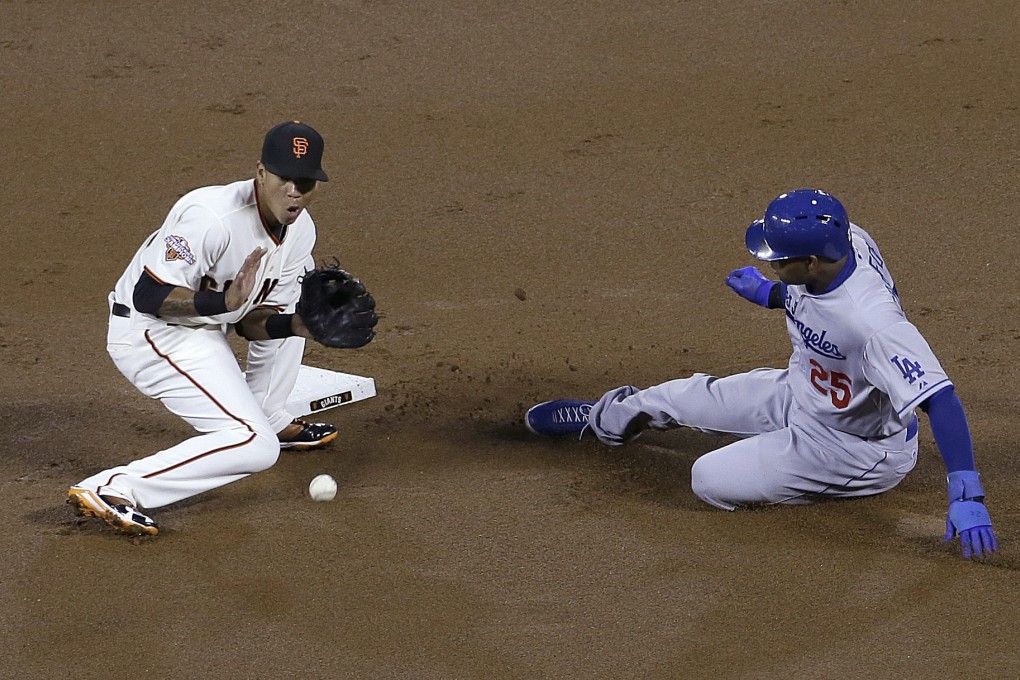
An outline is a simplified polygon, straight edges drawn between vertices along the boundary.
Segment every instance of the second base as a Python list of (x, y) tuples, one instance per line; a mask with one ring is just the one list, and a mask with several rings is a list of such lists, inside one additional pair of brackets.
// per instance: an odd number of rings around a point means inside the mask
[(375, 382), (372, 378), (343, 373), (302, 365), (299, 370), (298, 379), (287, 401), (287, 410), (294, 417), (300, 417), (376, 396)]

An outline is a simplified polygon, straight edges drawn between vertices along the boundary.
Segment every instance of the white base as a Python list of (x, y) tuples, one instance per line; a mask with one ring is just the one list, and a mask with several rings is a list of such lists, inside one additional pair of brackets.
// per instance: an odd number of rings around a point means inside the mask
[(370, 378), (302, 365), (299, 369), (298, 379), (287, 401), (287, 411), (296, 418), (377, 396), (374, 380)]

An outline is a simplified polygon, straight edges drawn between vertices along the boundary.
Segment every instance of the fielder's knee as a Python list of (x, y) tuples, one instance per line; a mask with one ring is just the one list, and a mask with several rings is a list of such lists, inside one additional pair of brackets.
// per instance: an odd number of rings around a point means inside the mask
[(269, 428), (256, 428), (253, 439), (245, 446), (246, 459), (250, 466), (250, 472), (254, 473), (265, 470), (273, 466), (279, 458), (280, 452), (280, 442), (275, 433)]

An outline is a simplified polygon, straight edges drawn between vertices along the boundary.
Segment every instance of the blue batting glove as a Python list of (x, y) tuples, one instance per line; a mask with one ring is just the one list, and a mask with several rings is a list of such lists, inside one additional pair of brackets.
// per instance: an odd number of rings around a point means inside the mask
[(998, 549), (998, 542), (991, 525), (991, 519), (983, 502), (984, 494), (977, 471), (957, 471), (949, 474), (947, 479), (948, 483), (950, 500), (944, 541), (948, 541), (959, 535), (964, 559), (969, 559), (972, 555), (983, 557), (990, 554)]
[(767, 279), (754, 265), (731, 271), (726, 280), (726, 284), (739, 295), (745, 299), (757, 305), (767, 308), (770, 294), (773, 287), (780, 282)]

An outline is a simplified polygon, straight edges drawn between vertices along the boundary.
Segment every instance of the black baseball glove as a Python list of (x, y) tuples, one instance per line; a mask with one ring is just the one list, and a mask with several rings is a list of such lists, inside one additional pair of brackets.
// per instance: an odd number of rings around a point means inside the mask
[(301, 292), (296, 312), (315, 340), (325, 346), (339, 348), (357, 348), (368, 344), (374, 337), (378, 318), (375, 312), (375, 301), (361, 281), (342, 269), (336, 263), (306, 272), (301, 280)]

